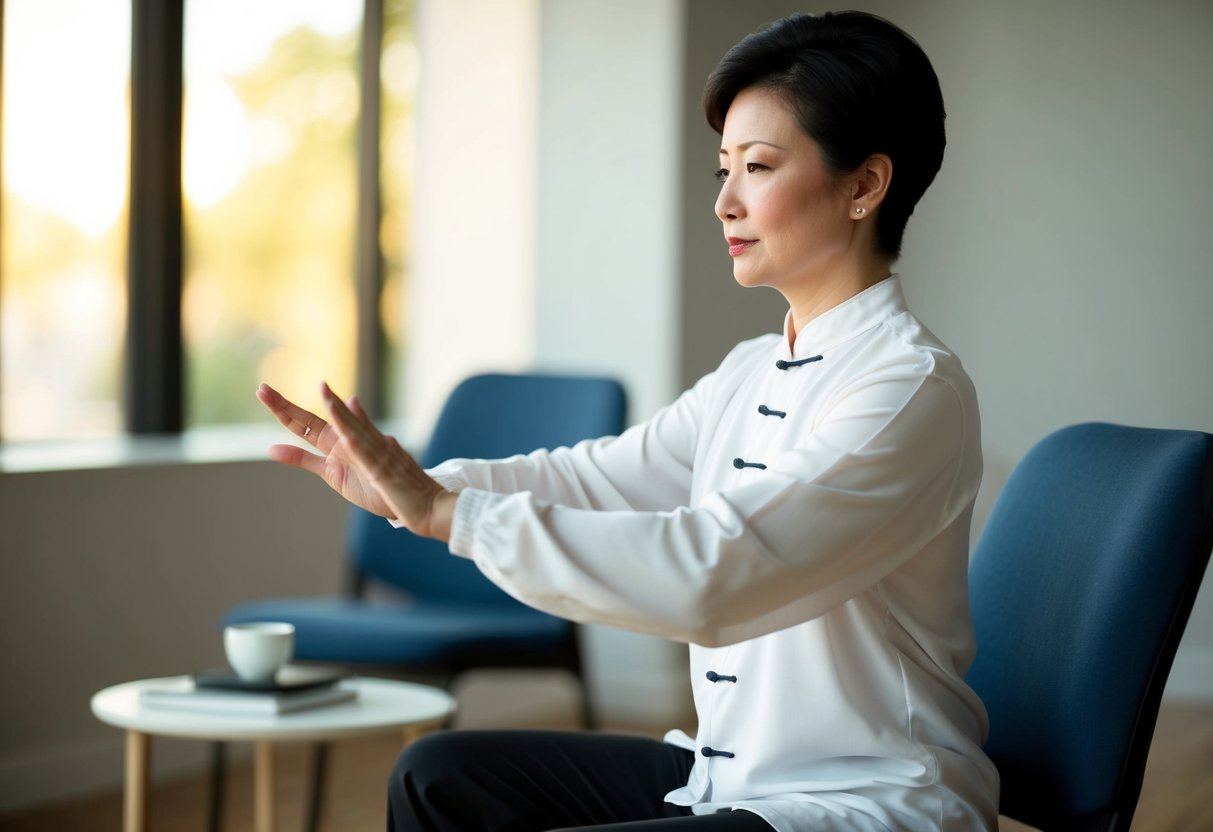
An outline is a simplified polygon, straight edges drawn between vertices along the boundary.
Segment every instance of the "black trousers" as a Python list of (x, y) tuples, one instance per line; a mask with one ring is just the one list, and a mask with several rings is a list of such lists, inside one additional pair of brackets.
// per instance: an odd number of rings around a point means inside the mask
[(695, 756), (690, 752), (646, 738), (568, 732), (516, 731), (445, 731), (425, 736), (408, 747), (400, 757), (389, 781), (388, 832), (538, 832), (574, 828), (606, 829), (622, 832), (771, 832), (771, 826), (758, 816), (745, 810), (693, 817), (688, 809), (663, 802), (664, 794), (685, 784)]

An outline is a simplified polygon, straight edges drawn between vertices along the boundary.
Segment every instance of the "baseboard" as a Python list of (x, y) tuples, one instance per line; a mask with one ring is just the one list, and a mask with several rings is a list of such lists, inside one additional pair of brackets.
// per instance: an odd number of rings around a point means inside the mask
[[(23, 753), (7, 754), (0, 758), (0, 812), (10, 812), (45, 803), (57, 802), (122, 788), (124, 772), (124, 741), (122, 732), (115, 732), (113, 737)], [(200, 774), (209, 765), (209, 744), (205, 742), (154, 738), (152, 743), (151, 776), (154, 783)], [(230, 761), (240, 761), (249, 756), (248, 744), (233, 744), (229, 751)]]
[(1164, 694), (1164, 702), (1170, 704), (1193, 704), (1213, 706), (1213, 649), (1196, 649), (1190, 648), (1180, 650), (1175, 659)]

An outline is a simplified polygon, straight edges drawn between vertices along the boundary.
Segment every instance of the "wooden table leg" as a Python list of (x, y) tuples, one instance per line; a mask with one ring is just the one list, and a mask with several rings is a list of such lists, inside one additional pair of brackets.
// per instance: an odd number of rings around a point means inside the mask
[(254, 750), (254, 832), (274, 832), (276, 825), (275, 765), (273, 744), (268, 741), (257, 741)]
[(407, 748), (412, 743), (425, 733), (425, 731), (415, 726), (410, 726), (403, 729), (403, 746)]
[(150, 749), (150, 735), (139, 731), (129, 730), (126, 735), (124, 813), (123, 832), (144, 832), (148, 827), (148, 804)]

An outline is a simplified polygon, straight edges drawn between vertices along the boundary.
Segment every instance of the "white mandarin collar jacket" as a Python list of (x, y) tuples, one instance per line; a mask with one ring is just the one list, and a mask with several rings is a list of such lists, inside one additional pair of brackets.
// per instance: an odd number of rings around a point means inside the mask
[(646, 632), (689, 643), (698, 736), (671, 731), (666, 740), (697, 753), (688, 784), (666, 796), (702, 815), (728, 807), (756, 812), (779, 830), (995, 830), (998, 774), (980, 749), (986, 730), (985, 708), (961, 679), (975, 653), (966, 593), (970, 518), (981, 475), (979, 420), (974, 390), (958, 359), (910, 314), (895, 275), (807, 323), (789, 352), (788, 331), (743, 342), (718, 367), (652, 418), (618, 436), (496, 461), (452, 460), (430, 471), (446, 488), (459, 491), (450, 550), (472, 559), (487, 576), (524, 603), (569, 619)]

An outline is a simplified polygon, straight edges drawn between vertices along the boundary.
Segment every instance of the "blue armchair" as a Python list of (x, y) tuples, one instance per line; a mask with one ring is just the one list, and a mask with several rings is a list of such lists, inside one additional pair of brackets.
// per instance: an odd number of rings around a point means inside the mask
[(1062, 429), (1039, 442), (1015, 469), (999, 497), (970, 564), (970, 595), (979, 650), (967, 678), (988, 707), (991, 728), (986, 748), (1002, 775), (1001, 814), (1049, 832), (1127, 832), (1135, 811), (1163, 689), (1213, 546), (1213, 436), (1199, 432), (1085, 424)]

